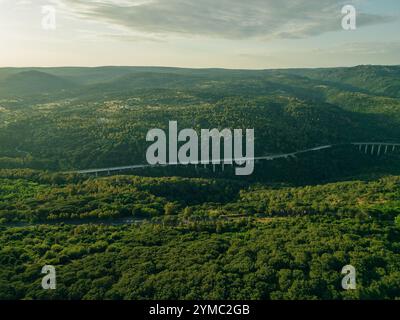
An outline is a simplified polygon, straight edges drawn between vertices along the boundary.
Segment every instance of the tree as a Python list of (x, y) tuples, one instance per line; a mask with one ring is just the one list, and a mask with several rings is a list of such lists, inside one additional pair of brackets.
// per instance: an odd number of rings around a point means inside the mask
[(164, 206), (164, 211), (165, 215), (173, 215), (177, 214), (179, 209), (179, 205), (175, 203), (169, 202)]
[(400, 228), (400, 215), (399, 215), (395, 218), (395, 222), (396, 226)]

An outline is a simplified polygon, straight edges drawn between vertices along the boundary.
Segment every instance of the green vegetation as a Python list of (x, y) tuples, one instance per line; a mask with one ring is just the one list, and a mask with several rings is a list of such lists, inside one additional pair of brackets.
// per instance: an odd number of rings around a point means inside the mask
[[(355, 68), (247, 71), (239, 70), (113, 67), (101, 68), (48, 68), (0, 69), (0, 299), (400, 299), (400, 155), (398, 150), (378, 155), (366, 154), (348, 143), (357, 141), (400, 142), (400, 114), (399, 67), (360, 66)], [(144, 169), (113, 176), (87, 176), (75, 174), (74, 170), (145, 163), (146, 132), (155, 127), (166, 129), (170, 120), (177, 120), (180, 128), (255, 128), (255, 155), (290, 152), (322, 145), (337, 144), (334, 148), (300, 155), (294, 158), (258, 163), (251, 177), (236, 177), (230, 167), (214, 172), (209, 168), (173, 167)], [(41, 288), (41, 269), (46, 264), (55, 265), (57, 272), (57, 290), (48, 291)], [(341, 268), (349, 263), (357, 269), (357, 290), (346, 291), (341, 288)]]
[[(259, 71), (201, 70), (165, 68), (110, 68), (88, 69), (83, 68), (17, 69), (0, 69), (0, 80), (4, 85), (0, 91), (0, 164), (2, 168), (28, 168), (57, 171), (138, 164), (145, 163), (145, 152), (149, 144), (145, 140), (146, 133), (152, 128), (166, 129), (170, 120), (178, 121), (179, 128), (243, 128), (255, 128), (255, 145), (256, 155), (291, 152), (321, 145), (346, 143), (358, 141), (396, 141), (400, 134), (400, 99), (392, 95), (380, 96), (374, 90), (368, 91), (358, 82), (345, 86), (342, 80), (347, 74), (350, 80), (356, 74), (363, 80), (363, 72), (369, 75), (370, 67), (343, 69)], [(333, 155), (328, 151), (322, 151), (315, 162), (300, 158), (300, 162), (263, 164), (257, 166), (262, 174), (253, 175), (263, 181), (283, 180), (316, 182), (370, 172), (371, 165), (390, 169), (394, 173), (400, 173), (399, 154), (377, 161), (354, 150), (339, 150)], [(393, 70), (381, 85), (390, 82), (398, 67), (388, 67), (383, 70)], [(180, 175), (181, 169), (160, 173), (160, 175)], [(40, 87), (35, 94), (24, 89)], [(228, 171), (225, 176), (233, 177)]]
[[(219, 225), (211, 222), (175, 227), (158, 225), (124, 226), (87, 225), (77, 226), (45, 226), (10, 228), (3, 230), (0, 236), (0, 259), (2, 267), (0, 275), (0, 298), (5, 299), (216, 299), (394, 299), (400, 297), (400, 231), (392, 225), (374, 220), (337, 219), (333, 217), (294, 217), (274, 219), (263, 223), (225, 222)], [(355, 266), (358, 272), (358, 290), (348, 292), (341, 289), (341, 268), (349, 263)], [(57, 269), (58, 289), (50, 292), (41, 289), (41, 267), (46, 264), (55, 265)]]
[[(120, 176), (83, 180), (76, 177), (61, 176), (29, 171), (2, 171), (0, 202), (2, 222), (0, 241), (0, 298), (55, 299), (356, 299), (400, 299), (400, 229), (398, 223), (400, 212), (400, 177), (388, 177), (371, 181), (354, 181), (302, 187), (255, 185), (242, 185), (232, 181), (178, 178), (148, 178), (132, 176)], [(58, 288), (53, 293), (40, 289), (41, 267), (46, 264), (56, 265), (58, 272)], [(348, 292), (341, 289), (341, 268), (348, 263), (354, 265), (358, 273), (358, 290)], [(144, 219), (138, 224), (118, 223), (117, 217)], [(63, 224), (48, 224), (55, 219)]]
[(298, 187), (242, 183), (228, 180), (196, 178), (176, 178), (172, 177), (156, 178), (129, 176), (117, 176), (87, 179), (80, 177), (55, 174), (43, 174), (39, 171), (2, 170), (0, 174), (0, 221), (6, 224), (22, 222), (39, 223), (37, 222), (75, 220), (125, 218), (149, 219), (166, 216), (185, 216), (205, 218), (245, 216), (250, 217), (271, 217), (317, 215), (331, 215), (351, 217), (379, 217), (393, 220), (400, 211), (400, 177), (394, 176), (371, 181), (360, 181), (340, 182), (321, 185)]

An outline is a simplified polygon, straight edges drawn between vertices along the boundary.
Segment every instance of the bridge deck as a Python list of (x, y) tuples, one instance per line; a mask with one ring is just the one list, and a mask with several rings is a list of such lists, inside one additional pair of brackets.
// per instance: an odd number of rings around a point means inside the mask
[[(257, 157), (251, 157), (231, 159), (219, 159), (199, 161), (189, 163), (192, 165), (213, 165), (213, 161), (217, 164), (229, 165), (234, 162), (239, 163), (249, 162), (260, 160), (265, 160), (269, 161), (282, 158), (286, 158), (293, 157), (299, 154), (323, 150), (331, 148), (338, 145), (323, 145), (325, 146), (320, 146), (284, 154), (274, 154), (265, 156)], [(148, 165), (150, 164), (136, 165), (124, 166), (105, 168), (94, 169), (78, 170), (72, 173), (85, 174), (95, 174), (107, 172), (108, 173), (118, 171), (130, 170), (135, 169), (141, 169), (149, 167), (157, 167), (170, 166), (183, 165), (180, 163), (165, 163), (167, 164)], [(354, 142), (349, 145), (364, 146), (400, 146), (400, 143), (374, 142)]]

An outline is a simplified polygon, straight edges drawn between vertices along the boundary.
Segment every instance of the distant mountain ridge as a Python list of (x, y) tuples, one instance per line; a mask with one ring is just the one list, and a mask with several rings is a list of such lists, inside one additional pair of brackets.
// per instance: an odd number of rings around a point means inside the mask
[(8, 96), (26, 96), (34, 94), (49, 94), (71, 89), (77, 87), (74, 83), (65, 79), (44, 72), (33, 70), (24, 71), (6, 76), (0, 83), (0, 94)]
[(400, 98), (400, 66), (371, 66), (367, 65), (345, 68), (290, 69), (252, 70), (206, 69), (193, 69), (162, 67), (106, 67), (84, 68), (76, 67), (54, 68), (0, 68), (0, 96), (24, 96), (32, 94), (44, 94), (55, 93), (65, 90), (84, 89), (87, 85), (92, 91), (94, 87), (99, 86), (99, 90), (107, 89), (107, 83), (112, 91), (118, 90), (122, 91), (140, 88), (167, 88), (191, 85), (202, 84), (206, 81), (233, 80), (255, 80), (263, 79), (281, 85), (285, 84), (285, 78), (292, 78), (290, 82), (300, 79), (325, 83), (341, 87), (346, 85), (353, 90), (378, 95)]

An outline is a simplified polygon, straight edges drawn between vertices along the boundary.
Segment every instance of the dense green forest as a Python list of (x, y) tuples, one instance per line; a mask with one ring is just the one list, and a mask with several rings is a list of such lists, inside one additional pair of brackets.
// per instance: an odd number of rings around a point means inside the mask
[(104, 218), (112, 220), (116, 218), (144, 218), (157, 221), (159, 217), (176, 217), (207, 219), (245, 216), (249, 217), (281, 217), (326, 214), (349, 217), (379, 217), (392, 220), (400, 213), (400, 178), (396, 176), (386, 177), (370, 181), (360, 180), (332, 183), (320, 185), (295, 187), (282, 184), (265, 184), (216, 179), (167, 177), (159, 178), (132, 176), (127, 175), (86, 179), (76, 175), (45, 174), (39, 171), (25, 170), (1, 170), (0, 175), (0, 221), (4, 224), (23, 222), (39, 223), (49, 221), (61, 221)]
[[(235, 181), (192, 178), (149, 178), (134, 176), (119, 176), (84, 179), (78, 176), (68, 176), (28, 170), (2, 170), (1, 175), (0, 202), (1, 214), (0, 259), (2, 267), (0, 274), (0, 298), (5, 299), (394, 299), (400, 297), (400, 177), (395, 176), (369, 180), (358, 180), (311, 186), (296, 187), (276, 184), (271, 185), (239, 183)], [(47, 263), (57, 267), (57, 290), (47, 291), (41, 288), (41, 267)], [(357, 290), (347, 292), (341, 288), (341, 268), (349, 263), (357, 268)]]
[[(360, 66), (352, 68), (271, 70), (250, 71), (240, 70), (131, 67), (77, 68), (2, 68), (0, 74), (0, 299), (400, 299), (400, 147), (378, 155), (360, 149), (351, 142), (377, 142), (400, 143), (400, 66)], [(146, 133), (153, 128), (167, 129), (169, 120), (177, 120), (180, 128), (255, 129), (255, 156), (292, 152), (324, 145), (335, 145), (329, 149), (301, 154), (295, 157), (257, 163), (253, 175), (246, 177), (235, 176), (233, 168), (197, 168), (178, 166), (141, 169), (110, 175), (80, 175), (75, 170), (146, 163)], [(349, 263), (357, 269), (357, 290), (343, 290), (341, 268)], [(43, 290), (41, 268), (45, 265), (55, 265), (57, 272), (57, 290)]]
[[(57, 171), (138, 164), (145, 164), (146, 134), (151, 128), (167, 129), (169, 120), (176, 120), (180, 129), (222, 128), (255, 129), (255, 151), (257, 156), (275, 153), (290, 152), (327, 144), (343, 144), (360, 141), (396, 142), (400, 136), (400, 99), (392, 94), (384, 95), (377, 91), (375, 85), (370, 91), (362, 85), (361, 79), (375, 77), (380, 85), (391, 83), (391, 88), (397, 83), (391, 80), (399, 73), (399, 67), (364, 67), (343, 69), (239, 71), (211, 69), (204, 70), (164, 68), (93, 68), (0, 69), (0, 167), (5, 168), (28, 168)], [(299, 159), (300, 163), (289, 163), (258, 164), (263, 180), (277, 179), (320, 180), (368, 172), (370, 167), (382, 165), (382, 161), (374, 161), (352, 150), (340, 151), (333, 155), (322, 151), (312, 167), (307, 159)], [(384, 168), (399, 169), (399, 158), (390, 157), (391, 163), (383, 163)], [(316, 174), (321, 165), (325, 172), (332, 173), (330, 177)], [(379, 77), (371, 72), (376, 68), (382, 69)], [(181, 170), (161, 174), (177, 175)], [(350, 78), (345, 83), (345, 74)], [(380, 80), (386, 76), (386, 81)]]

